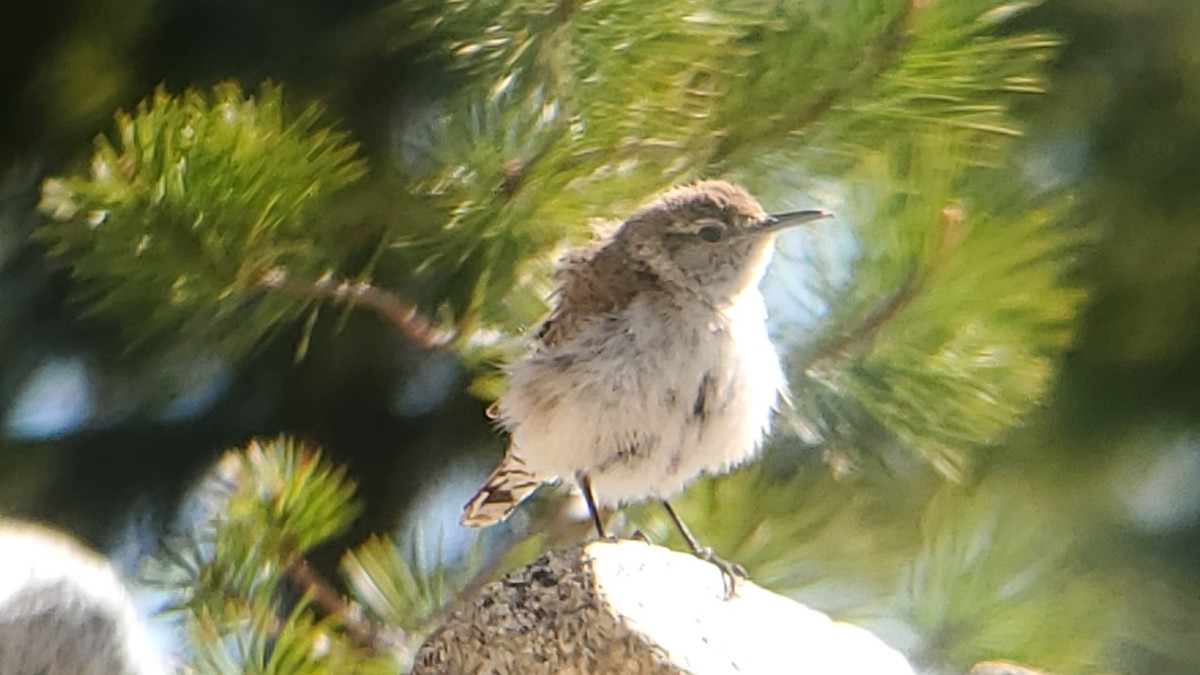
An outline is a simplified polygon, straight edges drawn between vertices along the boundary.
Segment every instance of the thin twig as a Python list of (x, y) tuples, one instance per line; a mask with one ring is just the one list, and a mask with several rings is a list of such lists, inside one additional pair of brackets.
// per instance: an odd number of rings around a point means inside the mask
[(945, 265), (956, 252), (962, 241), (964, 214), (960, 204), (952, 202), (944, 206), (940, 214), (937, 246), (932, 258), (923, 269), (914, 270), (904, 281), (900, 288), (886, 299), (850, 330), (837, 334), (816, 350), (809, 367), (837, 356), (866, 348), (875, 338), (879, 331), (904, 310), (927, 286), (932, 278), (941, 272)]
[(440, 328), (420, 314), (416, 306), (392, 293), (378, 288), (366, 282), (354, 282), (326, 277), (310, 283), (293, 280), (287, 270), (278, 267), (270, 270), (261, 277), (259, 285), (266, 289), (309, 298), (325, 299), (362, 306), (375, 312), (392, 323), (398, 330), (424, 348), (439, 349), (447, 347), (456, 337), (456, 332)]
[(380, 631), (371, 621), (363, 616), (356, 606), (345, 598), (308, 563), (304, 558), (300, 557), (288, 567), (287, 573), (292, 582), (311, 595), (313, 602), (327, 614), (341, 619), (351, 637), (361, 646), (376, 651)]

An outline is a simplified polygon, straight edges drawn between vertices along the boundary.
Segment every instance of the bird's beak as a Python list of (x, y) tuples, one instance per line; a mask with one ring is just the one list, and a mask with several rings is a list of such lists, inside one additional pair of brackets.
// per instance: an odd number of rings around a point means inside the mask
[(759, 231), (767, 231), (774, 232), (806, 224), (833, 216), (831, 212), (821, 209), (810, 209), (779, 214), (769, 215), (759, 222), (758, 227)]

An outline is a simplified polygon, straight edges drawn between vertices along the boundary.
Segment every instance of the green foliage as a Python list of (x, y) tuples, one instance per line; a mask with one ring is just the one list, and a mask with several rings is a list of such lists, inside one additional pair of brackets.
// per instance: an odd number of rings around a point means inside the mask
[(161, 89), (132, 114), (118, 113), (115, 138), (98, 137), (89, 175), (49, 178), (43, 188), (42, 210), (51, 217), (39, 234), (54, 256), (70, 267), (80, 292), (94, 310), (120, 318), (134, 345), (166, 336), (205, 339), (238, 351), (250, 348), (279, 323), (297, 317), (307, 303), (301, 299), (263, 296), (258, 285), (263, 274), (279, 265), (311, 279), (340, 268), (352, 252), (331, 222), (319, 222), (322, 200), (358, 179), (364, 170), (345, 134), (320, 126), (318, 108), (311, 106), (289, 121), (278, 86), (264, 85), (256, 97), (246, 97), (235, 84), (217, 85), (209, 98), (193, 90), (174, 96)]
[(184, 625), (195, 655), (183, 672), (207, 675), (339, 675), (344, 673), (393, 674), (398, 671), (393, 660), (370, 656), (339, 637), (339, 627), (334, 619), (315, 620), (309, 602), (301, 600), (287, 615), (280, 615), (280, 606), (263, 595), (245, 601), (229, 601), (222, 619), (206, 612), (188, 618)]
[(408, 555), (403, 555), (395, 543), (386, 538), (374, 537), (346, 554), (340, 567), (353, 595), (372, 614), (388, 625), (424, 634), (430, 628), (429, 621), (454, 601), (460, 592), (482, 572), (484, 548), (476, 544), (465, 559), (455, 564), (445, 563), (442, 551), (437, 552), (436, 559), (440, 562), (431, 569), (423, 569), (419, 561), (421, 557), (418, 547), (421, 537), (417, 534), (412, 541)]
[(997, 480), (970, 491), (949, 484), (929, 503), (921, 527), (921, 547), (906, 578), (908, 617), (924, 643), (915, 660), (936, 663), (944, 668), (961, 672), (984, 658), (1005, 658), (1061, 673), (1105, 672), (1098, 666), (1107, 635), (1112, 635), (1118, 610), (1115, 604), (1094, 602), (1098, 592), (1108, 591), (1104, 582), (1088, 570), (1088, 562), (1082, 558), (1087, 534), (1068, 519), (1051, 515), (1061, 510), (1058, 496), (1035, 485), (1013, 486)]
[[(1005, 170), (978, 168), (964, 172), (953, 168), (954, 147), (923, 137), (904, 147), (870, 155), (849, 179), (848, 214), (860, 249), (848, 285), (831, 300), (831, 312), (809, 345), (792, 355), (789, 368), (801, 410), (858, 409), (930, 460), (942, 474), (961, 479), (970, 448), (994, 443), (1042, 399), (1072, 338), (1085, 293), (1070, 284), (1069, 275), (1090, 232), (1062, 226), (1070, 201), (1055, 195), (1034, 196)], [(823, 435), (839, 436), (836, 413), (817, 420)], [(832, 438), (834, 445), (853, 446), (853, 440)]]
[(1008, 140), (1023, 132), (1008, 110), (1016, 98), (1046, 91), (1041, 69), (1059, 45), (1057, 37), (1041, 32), (1011, 32), (1008, 21), (1039, 3), (1007, 3), (990, 0), (967, 0), (963, 2), (904, 2), (852, 70), (850, 78), (823, 84), (829, 103), (829, 113), (821, 116), (811, 137), (806, 134), (802, 142), (814, 148), (823, 161), (810, 166), (847, 166), (862, 153), (889, 146), (906, 133), (936, 133), (957, 138), (961, 145), (958, 154), (945, 158), (952, 161), (987, 161), (990, 153), (1004, 150)]
[(150, 575), (164, 585), (179, 591), (178, 604), (198, 613), (202, 608), (219, 616), (229, 594), (248, 598), (264, 591), (268, 596), (282, 583), (290, 564), (313, 547), (344, 532), (362, 508), (354, 499), (354, 486), (344, 477), (344, 470), (332, 467), (310, 448), (282, 436), (271, 441), (253, 441), (244, 449), (227, 453), (197, 490), (195, 508), (201, 516), (164, 554), (164, 562)]
[[(144, 576), (174, 596), (173, 606), (189, 636), (190, 668), (199, 673), (324, 673), (396, 671), (393, 657), (376, 654), (351, 639), (346, 613), (329, 612), (319, 620), (310, 596), (288, 606), (295, 571), (307, 551), (343, 533), (359, 512), (352, 483), (311, 448), (283, 437), (267, 441), (252, 441), (245, 449), (228, 452), (197, 492), (192, 507), (198, 520), (168, 544)], [(301, 587), (303, 593), (317, 593), (320, 589)]]
[(563, 237), (579, 239), (591, 218), (619, 217), (664, 187), (704, 175), (731, 172), (764, 189), (763, 168), (833, 157), (845, 168), (847, 158), (907, 130), (929, 128), (969, 131), (970, 146), (1016, 132), (1005, 111), (1011, 94), (1040, 90), (1039, 62), (1054, 42), (1043, 35), (997, 35), (1016, 7), (985, 0), (957, 3), (913, 3), (899, 0), (811, 3), (741, 0), (732, 3), (623, 0), (603, 3), (406, 2), (392, 12), (406, 43), (424, 44), (433, 57), (465, 75), (462, 87), (404, 133), (403, 173), (388, 179), (390, 189), (413, 195), (400, 216), (376, 214), (398, 224), (382, 234), (386, 250), (365, 269), (346, 270), (354, 238), (314, 216), (323, 197), (357, 178), (362, 169), (340, 135), (317, 127), (313, 108), (283, 127), (277, 89), (266, 87), (257, 104), (229, 85), (218, 86), (211, 104), (193, 91), (176, 98), (161, 92), (134, 117), (119, 116), (120, 153), (101, 138), (91, 178), (51, 179), (44, 190), (44, 209), (64, 222), (50, 224), (43, 235), (74, 272), (97, 310), (130, 318), (139, 339), (174, 331), (245, 347), (306, 309), (304, 299), (256, 293), (263, 272), (283, 266), (295, 280), (312, 281), (327, 273), (370, 272), (406, 288), (437, 288), (419, 298), (427, 308), (442, 307), (468, 334), (480, 327), (520, 332), (545, 311), (546, 273)]
[[(308, 566), (304, 555), (344, 533), (359, 512), (352, 482), (310, 447), (286, 437), (256, 441), (227, 453), (198, 487), (184, 510), (194, 517), (154, 558), (142, 578), (172, 595), (169, 611), (178, 617), (188, 639), (187, 672), (208, 673), (393, 673), (403, 668), (436, 620), (460, 597), (464, 589), (485, 582), (513, 564), (486, 563), (481, 541), (457, 562), (447, 562), (439, 546), (433, 565), (423, 565), (422, 536), (414, 532), (404, 551), (388, 537), (373, 537), (345, 554), (340, 567), (354, 605)], [(544, 547), (515, 546), (508, 559), (532, 558)]]
[(359, 514), (361, 507), (354, 499), (354, 486), (345, 476), (345, 469), (333, 466), (321, 459), (319, 452), (284, 436), (267, 442), (253, 441), (242, 451), (228, 454), (216, 468), (220, 480), (211, 483), (210, 502), (216, 509), (223, 526), (240, 523), (253, 530), (248, 533), (253, 540), (301, 553), (344, 532)]
[[(772, 168), (793, 167), (806, 154), (810, 166), (847, 168), (864, 149), (912, 131), (934, 129), (963, 136), (963, 148), (995, 147), (1018, 130), (1006, 112), (1013, 95), (1041, 90), (1040, 63), (1056, 43), (1044, 34), (998, 36), (1006, 19), (1020, 7), (979, 0), (962, 3), (914, 3), (896, 0), (814, 3), (744, 0), (737, 2), (623, 1), (601, 3), (535, 2), (404, 3), (396, 7), (408, 40), (423, 42), (469, 79), (463, 89), (440, 105), (427, 123), (410, 130), (405, 159), (414, 180), (410, 188), (437, 201), (447, 219), (418, 225), (395, 242), (394, 255), (446, 284), (452, 314), (510, 330), (526, 328), (539, 313), (513, 310), (510, 297), (536, 298), (546, 258), (564, 235), (579, 237), (588, 218), (621, 217), (658, 190), (700, 176), (732, 172), (756, 190), (781, 178)], [(951, 161), (980, 161), (966, 155)]]
[[(735, 154), (773, 149), (790, 134), (808, 134), (812, 124), (837, 127), (836, 133), (822, 133), (822, 140), (844, 148), (876, 147), (855, 137), (871, 128), (877, 135), (897, 132), (896, 124), (960, 128), (1007, 135), (1018, 133), (1006, 113), (1006, 95), (1042, 91), (1038, 65), (1058, 43), (1046, 34), (1001, 35), (1006, 21), (1037, 3), (999, 3), (993, 0), (940, 3), (880, 0), (827, 3), (739, 0), (735, 2), (625, 2), (598, 3), (547, 1), (531, 3), (473, 2), (440, 3), (407, 2), (398, 6), (398, 19), (406, 22), (406, 40), (424, 42), (451, 66), (470, 74), (479, 101), (515, 92), (514, 104), (531, 91), (562, 108), (581, 127), (576, 131), (577, 154), (616, 168), (623, 160), (657, 165), (627, 168), (658, 186), (672, 177), (652, 174), (664, 164), (684, 163), (678, 170), (695, 172)], [(628, 200), (627, 192), (616, 192), (614, 198)]]

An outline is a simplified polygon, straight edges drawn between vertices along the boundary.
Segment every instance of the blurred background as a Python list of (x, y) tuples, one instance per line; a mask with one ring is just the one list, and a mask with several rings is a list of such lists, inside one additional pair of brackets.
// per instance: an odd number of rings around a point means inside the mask
[[(47, 177), (86, 171), (96, 135), (112, 133), (114, 111), (133, 109), (160, 84), (171, 93), (233, 80), (251, 92), (265, 79), (283, 84), (291, 107), (317, 100), (325, 109), (322, 119), (349, 133), (378, 173), (405, 153), (408, 128), (472, 75), (429, 52), (429, 42), (407, 38), (399, 5), (384, 1), (202, 2), (194, 0), (49, 0), (4, 10), (0, 33), (0, 514), (41, 521), (68, 530), (135, 572), (142, 556), (154, 552), (189, 490), (226, 450), (257, 436), (287, 433), (315, 443), (356, 482), (365, 510), (344, 536), (312, 553), (316, 562), (331, 570), (344, 550), (375, 532), (397, 532), (398, 523), (426, 520), (453, 542), (458, 506), (504, 447), (483, 414), (488, 398), (471, 394), (482, 367), (452, 352), (424, 349), (367, 310), (287, 323), (254, 348), (234, 356), (195, 341), (158, 334), (150, 347), (133, 349), (112, 315), (92, 311), (48, 242), (33, 235), (49, 218), (37, 209)], [(794, 382), (801, 411), (773, 445), (766, 471), (802, 475), (810, 496), (777, 509), (806, 509), (817, 494), (838, 505), (862, 491), (935, 495), (911, 526), (935, 528), (938, 499), (952, 502), (944, 511), (1005, 520), (1031, 547), (1066, 545), (1043, 559), (1068, 558), (1080, 588), (1040, 606), (1037, 623), (1047, 633), (1083, 631), (1070, 616), (1103, 614), (1113, 619), (1074, 652), (1060, 644), (1028, 651), (1059, 672), (1200, 673), (1195, 637), (1200, 629), (1200, 45), (1200, 6), (1192, 0), (1059, 0), (1028, 8), (998, 4), (998, 12), (1026, 9), (1002, 30), (1053, 32), (1063, 43), (1045, 62), (1046, 94), (1019, 98), (1013, 114), (1025, 131), (1015, 151), (1027, 181), (1071, 200), (1062, 227), (1088, 230), (1067, 281), (1086, 293), (1071, 344), (1034, 406), (977, 454), (969, 496), (941, 494), (942, 478), (899, 461), (861, 481), (830, 478), (844, 454), (805, 435), (803, 383)], [(931, 635), (914, 607), (902, 627), (847, 581), (793, 565), (782, 571), (760, 562), (756, 575), (830, 611), (874, 618), (876, 627), (926, 663), (955, 663), (1002, 655), (983, 636), (963, 659), (944, 658), (945, 643), (961, 640), (943, 610)], [(869, 507), (836, 527), (873, 538), (869, 548), (837, 553), (866, 567), (898, 564), (869, 552), (889, 547), (881, 529), (907, 536)], [(711, 540), (729, 543), (738, 509), (704, 515), (730, 482), (688, 502)], [(767, 286), (775, 307), (788, 306), (787, 264), (807, 242), (788, 242)], [(940, 572), (933, 563), (889, 586), (935, 584), (939, 574), (984, 574), (988, 564), (964, 553), (970, 564)], [(392, 198), (370, 178), (349, 209), (349, 222)], [(1002, 529), (975, 543), (1004, 562)], [(836, 183), (813, 198), (827, 204), (843, 201)], [(836, 551), (839, 545), (812, 535), (812, 545)], [(979, 505), (993, 498), (1005, 505), (998, 513)], [(947, 603), (973, 605), (974, 599), (950, 595)], [(1044, 531), (1072, 533), (1047, 544)], [(627, 196), (636, 204), (654, 192)], [(820, 512), (827, 525), (839, 515)]]

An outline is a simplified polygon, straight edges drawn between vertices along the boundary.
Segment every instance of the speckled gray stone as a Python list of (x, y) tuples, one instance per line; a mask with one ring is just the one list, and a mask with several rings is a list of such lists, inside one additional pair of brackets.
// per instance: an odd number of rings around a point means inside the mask
[(637, 675), (677, 675), (687, 672), (667, 663), (663, 654), (643, 636), (624, 627), (598, 597), (585, 546), (545, 555), (530, 565), (486, 586), (470, 603), (431, 634), (417, 654), (413, 675), (484, 675), (533, 674), (593, 675), (625, 673)]
[(135, 609), (127, 591), (106, 560), (58, 532), (29, 524), (0, 519), (0, 675), (157, 675), (164, 672), (148, 644)]
[(902, 655), (863, 629), (842, 622), (743, 580), (732, 598), (726, 599), (722, 575), (716, 567), (691, 555), (632, 541), (594, 543), (550, 554), (488, 586), (433, 633), (416, 654), (416, 675), (656, 674), (729, 675), (800, 673), (815, 675), (912, 675), (912, 669)]

